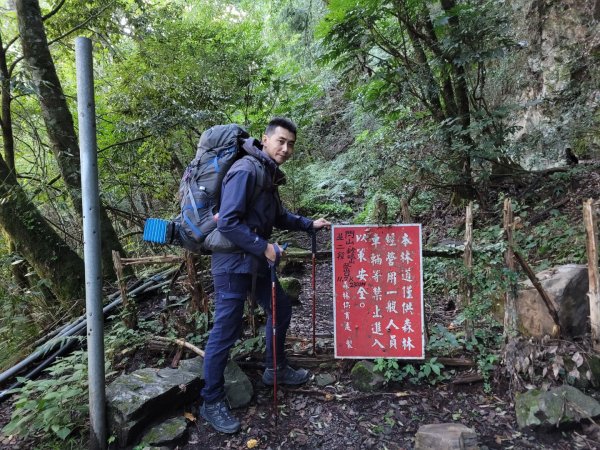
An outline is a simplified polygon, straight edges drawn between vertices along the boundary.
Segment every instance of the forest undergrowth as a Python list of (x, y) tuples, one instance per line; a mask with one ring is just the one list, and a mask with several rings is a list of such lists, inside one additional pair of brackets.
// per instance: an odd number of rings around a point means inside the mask
[[(501, 206), (505, 198), (512, 198), (518, 225), (515, 231), (516, 242), (536, 271), (566, 263), (585, 263), (585, 245), (581, 214), (581, 201), (600, 193), (600, 176), (597, 171), (583, 167), (548, 175), (529, 175), (518, 182), (507, 180), (487, 185), (476, 203), (474, 217), (476, 258), (471, 280), (474, 294), (470, 307), (460, 308), (460, 293), (465, 273), (461, 258), (433, 257), (424, 259), (425, 309), (428, 336), (426, 358), (423, 362), (376, 360), (376, 368), (386, 380), (386, 393), (405, 392), (407, 396), (376, 420), (374, 413), (384, 407), (374, 399), (367, 399), (353, 391), (349, 382), (349, 362), (333, 360), (332, 347), (331, 265), (319, 263), (320, 308), (319, 315), (320, 353), (331, 356), (330, 363), (313, 369), (314, 373), (332, 372), (337, 382), (331, 387), (317, 388), (312, 381), (307, 388), (317, 394), (285, 392), (282, 403), (293, 411), (308, 408), (309, 416), (326, 414), (326, 435), (333, 436), (353, 422), (352, 432), (362, 445), (389, 448), (410, 448), (414, 433), (420, 424), (449, 420), (469, 424), (481, 434), (481, 439), (491, 448), (518, 448), (526, 443), (529, 448), (583, 448), (597, 438), (598, 429), (590, 424), (550, 433), (554, 443), (535, 430), (518, 431), (515, 424), (512, 397), (518, 388), (505, 372), (502, 356), (503, 341), (501, 307), (502, 293), (510, 279), (504, 266), (503, 253), (506, 246), (501, 225)], [(2, 441), (10, 448), (77, 448), (85, 442), (87, 430), (87, 372), (85, 352), (78, 351), (56, 362), (40, 379), (26, 382), (0, 409), (0, 425), (4, 427)], [(152, 336), (179, 337), (202, 348), (206, 340), (211, 317), (191, 310), (184, 285), (178, 282), (170, 293), (163, 292), (140, 302), (139, 327), (131, 330), (124, 326), (118, 314), (108, 321), (106, 332), (107, 377), (109, 381), (121, 373), (144, 367), (161, 367), (169, 364), (175, 353), (149, 351), (148, 343)], [(284, 413), (283, 421), (289, 420), (288, 425), (274, 433), (270, 419), (268, 390), (260, 386), (260, 373), (256, 367), (264, 350), (262, 339), (248, 336), (233, 353), (238, 361), (250, 361), (248, 372), (257, 389), (255, 401), (243, 413), (246, 431), (229, 442), (232, 447), (244, 446), (244, 439), (255, 437), (264, 444), (284, 448), (337, 448), (322, 435), (303, 432), (301, 423)], [(583, 375), (574, 379), (571, 360), (574, 354), (591, 354), (588, 341), (524, 340), (520, 348), (522, 361), (529, 361), (517, 371), (523, 386), (548, 386), (566, 383), (590, 387)], [(463, 242), (464, 210), (462, 205), (436, 201), (424, 190), (414, 196), (413, 221), (423, 225), (424, 248), (460, 248)], [(302, 309), (296, 312), (290, 333), (300, 340), (289, 348), (300, 357), (305, 356), (306, 346), (301, 344), (310, 334), (310, 324), (306, 314), (309, 297), (305, 286), (301, 297)], [(198, 423), (193, 426), (187, 445), (184, 441), (180, 448), (222, 444), (222, 438)], [(363, 211), (353, 218), (341, 208), (327, 211), (333, 221), (371, 223), (375, 213), (372, 202), (363, 202)], [(318, 392), (350, 397), (346, 409), (318, 399)], [(388, 222), (401, 223), (401, 210), (395, 202), (387, 205)], [(301, 265), (289, 270), (308, 287), (310, 271)], [(433, 406), (448, 395), (459, 396), (441, 413)], [(281, 235), (281, 239), (291, 239), (302, 248), (310, 246), (305, 237)], [(363, 421), (357, 411), (363, 407), (374, 414)], [(466, 367), (453, 366), (455, 359), (471, 361)], [(329, 237), (320, 235), (320, 246), (327, 249)], [(467, 321), (473, 324), (473, 333), (469, 336), (464, 332)], [(204, 278), (203, 284), (210, 293), (210, 279)], [(551, 177), (552, 183), (540, 182), (539, 177)], [(357, 198), (346, 204), (359, 204), (361, 200)], [(317, 204), (313, 213), (324, 212)], [(414, 417), (407, 417), (407, 407)]]

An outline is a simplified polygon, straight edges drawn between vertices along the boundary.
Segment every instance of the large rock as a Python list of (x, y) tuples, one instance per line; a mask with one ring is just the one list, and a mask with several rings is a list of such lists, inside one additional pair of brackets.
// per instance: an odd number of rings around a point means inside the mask
[(234, 361), (229, 361), (226, 367), (224, 375), (225, 381), (225, 390), (228, 401), (231, 408), (238, 408), (248, 405), (252, 398), (253, 394), (253, 388), (252, 384), (246, 375)]
[(278, 279), (283, 289), (290, 298), (292, 304), (296, 305), (300, 303), (299, 298), (302, 291), (302, 287), (301, 282), (298, 278), (292, 277), (283, 277)]
[(179, 369), (193, 373), (198, 376), (204, 381), (204, 376), (203, 367), (204, 363), (203, 358), (204, 357), (198, 356), (193, 358), (181, 360), (179, 362)]
[(556, 426), (569, 423), (578, 422), (583, 419), (588, 419), (600, 415), (600, 403), (572, 386), (564, 385), (545, 392), (535, 389), (515, 396), (515, 407), (518, 427), (535, 426)]
[[(247, 376), (235, 362), (230, 360), (227, 365), (224, 373), (225, 383), (225, 390), (229, 405), (233, 408), (237, 408), (245, 406), (250, 402), (254, 394), (252, 384)], [(203, 379), (203, 358), (199, 356), (194, 358), (180, 361), (179, 366), (180, 370), (185, 370), (195, 374)]]
[[(547, 293), (558, 312), (562, 332), (564, 336), (576, 337), (585, 334), (589, 328), (588, 322), (589, 312), (589, 302), (587, 298), (588, 286), (588, 280), (587, 267), (583, 265), (568, 264), (543, 271), (536, 275), (542, 286)], [(554, 323), (543, 300), (535, 287), (529, 280), (522, 284), (523, 288), (519, 292), (517, 301), (520, 329), (525, 334), (536, 337), (541, 337), (545, 335), (552, 335)]]
[(169, 419), (162, 423), (152, 428), (146, 433), (142, 439), (141, 444), (145, 445), (158, 447), (163, 446), (169, 446), (175, 444), (183, 439), (187, 430), (187, 423), (185, 417), (175, 417)]
[(135, 441), (144, 427), (152, 421), (179, 406), (197, 399), (201, 383), (200, 377), (190, 372), (169, 368), (159, 369), (145, 368), (119, 377), (107, 387), (106, 394), (109, 422), (112, 434), (116, 436), (118, 445), (123, 446), (129, 445)]
[(362, 392), (372, 392), (382, 388), (385, 380), (381, 374), (375, 372), (374, 365), (371, 361), (363, 360), (355, 364), (351, 371), (352, 384), (354, 388)]
[(434, 424), (424, 425), (419, 428), (415, 438), (415, 450), (479, 450), (477, 435), (475, 431), (461, 424), (453, 423), (443, 423), (441, 424)]

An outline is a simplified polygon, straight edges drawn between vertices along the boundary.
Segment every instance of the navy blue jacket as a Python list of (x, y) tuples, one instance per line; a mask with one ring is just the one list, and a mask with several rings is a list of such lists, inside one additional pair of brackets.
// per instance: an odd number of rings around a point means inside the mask
[(313, 220), (298, 215), (294, 215), (284, 208), (279, 197), (278, 186), (285, 184), (285, 177), (276, 164), (262, 149), (262, 145), (256, 139), (247, 139), (244, 143), (244, 150), (262, 164), (265, 169), (264, 183), (253, 203), (252, 200), (258, 180), (258, 169), (253, 161), (243, 158), (235, 162), (229, 170), (223, 180), (217, 228), (223, 235), (243, 251), (242, 252), (228, 253), (214, 252), (212, 256), (212, 274), (235, 273), (248, 274), (253, 272), (255, 263), (258, 275), (263, 276), (268, 273), (268, 263), (264, 254), (274, 227), (296, 231), (308, 231), (312, 229)]

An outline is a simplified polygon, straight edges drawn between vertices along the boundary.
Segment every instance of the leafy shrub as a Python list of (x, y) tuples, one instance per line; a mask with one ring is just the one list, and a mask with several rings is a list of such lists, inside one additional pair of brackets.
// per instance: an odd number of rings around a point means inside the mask
[(397, 359), (392, 359), (376, 358), (374, 369), (382, 374), (387, 381), (402, 381), (406, 379), (415, 385), (425, 381), (433, 385), (439, 382), (449, 379), (450, 375), (444, 371), (444, 365), (437, 360), (436, 356), (416, 366), (412, 364), (404, 364), (401, 367)]
[(50, 378), (34, 380), (20, 380), (25, 382), (23, 386), (13, 390), (16, 399), (13, 405), (14, 409), (10, 421), (2, 431), (7, 434), (16, 434), (30, 437), (37, 432), (43, 432), (47, 438), (50, 432), (61, 441), (65, 441), (75, 431), (83, 432), (88, 414), (88, 391), (87, 352), (77, 351), (67, 357), (60, 359), (45, 371)]
[(396, 196), (389, 193), (378, 191), (370, 198), (363, 210), (354, 220), (354, 223), (360, 224), (363, 223), (382, 223), (382, 224), (394, 222), (396, 218), (399, 214), (401, 209), (400, 199)]

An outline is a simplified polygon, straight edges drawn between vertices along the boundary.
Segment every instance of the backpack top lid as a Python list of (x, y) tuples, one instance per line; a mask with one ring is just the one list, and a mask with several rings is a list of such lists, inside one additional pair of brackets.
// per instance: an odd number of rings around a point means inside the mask
[(228, 147), (242, 140), (250, 137), (248, 132), (237, 124), (230, 124), (226, 125), (217, 125), (210, 128), (202, 133), (197, 149), (196, 158), (198, 158), (204, 153), (208, 151), (214, 151), (226, 147)]

